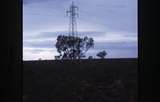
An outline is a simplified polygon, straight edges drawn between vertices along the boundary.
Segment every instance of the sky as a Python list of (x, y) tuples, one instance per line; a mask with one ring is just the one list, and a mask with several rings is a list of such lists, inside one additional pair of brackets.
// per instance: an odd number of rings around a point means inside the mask
[(138, 50), (137, 25), (138, 27), (137, 20), (137, 0), (27, 0), (23, 0), (23, 60), (37, 60), (40, 58), (46, 60), (54, 59), (54, 56), (58, 55), (55, 45), (57, 36), (61, 34), (68, 34), (69, 24), (69, 18), (66, 14), (66, 12), (73, 1), (75, 5), (79, 8), (78, 12), (79, 16), (77, 19), (77, 27), (78, 35), (82, 37), (85, 36), (92, 37), (94, 40), (95, 46), (89, 50), (86, 54), (88, 56), (92, 55), (95, 59), (97, 53), (103, 50), (107, 52), (106, 58), (138, 58)]

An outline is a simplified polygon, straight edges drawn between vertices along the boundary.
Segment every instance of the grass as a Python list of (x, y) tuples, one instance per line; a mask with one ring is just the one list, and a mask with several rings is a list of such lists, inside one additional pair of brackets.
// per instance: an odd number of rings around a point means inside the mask
[(137, 59), (105, 59), (103, 60), (78, 60), (72, 61), (68, 60), (60, 61), (49, 60), (43, 61), (25, 61), (23, 62), (24, 68), (23, 67), (24, 72), (23, 74), (24, 78), (23, 87), (24, 91), (23, 92), (25, 97), (23, 101), (30, 102), (69, 102), (123, 102), (136, 102), (137, 94)]

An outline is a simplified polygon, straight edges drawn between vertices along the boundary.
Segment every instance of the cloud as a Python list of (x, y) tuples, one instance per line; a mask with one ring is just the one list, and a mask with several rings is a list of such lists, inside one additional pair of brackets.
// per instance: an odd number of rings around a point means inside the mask
[[(56, 36), (61, 35), (67, 35), (70, 33), (67, 31), (57, 31), (53, 32), (39, 32), (35, 34), (31, 33), (30, 35), (32, 36), (28, 36), (28, 38), (27, 37), (27, 36), (23, 38), (31, 39), (37, 39), (35, 38), (39, 39), (52, 38), (58, 37)], [(77, 34), (78, 32), (78, 36), (82, 37), (87, 36), (92, 36), (90, 37), (95, 36), (104, 36), (105, 32), (95, 31), (78, 31)]]
[[(79, 32), (80, 34), (80, 36), (86, 36), (93, 37), (94, 39), (95, 45), (93, 49), (91, 49), (87, 52), (87, 56), (93, 55), (96, 59), (97, 58), (96, 55), (99, 51), (105, 50), (108, 52), (108, 56), (109, 58), (120, 57), (137, 57), (137, 38), (136, 34), (134, 34), (126, 32), (105, 32), (88, 31), (84, 32)], [(67, 34), (67, 32), (41, 32), (30, 38), (27, 38), (23, 40), (24, 51), (22, 52), (26, 52), (24, 54), (24, 60), (29, 59), (37, 59), (44, 54), (54, 53), (52, 56), (53, 60), (54, 59), (53, 55), (58, 55), (58, 54), (55, 48), (56, 39), (59, 34)], [(29, 54), (28, 54), (29, 52), (31, 56), (32, 55), (35, 57), (27, 57)], [(50, 55), (44, 55), (46, 56), (45, 58)], [(29, 48), (27, 49), (24, 48)], [(125, 52), (127, 53), (124, 53)], [(115, 54), (116, 53), (118, 54)]]
[[(131, 31), (135, 31), (137, 23), (137, 7), (136, 9), (137, 1), (135, 0), (131, 1), (125, 0), (91, 0), (78, 0), (74, 2), (79, 6), (79, 15), (80, 15), (77, 21), (79, 30), (80, 29), (84, 27), (83, 26), (93, 26), (93, 28), (102, 29), (100, 30), (107, 29)], [(61, 26), (65, 25), (68, 26), (69, 20), (67, 16), (66, 15), (66, 11), (71, 3), (72, 0), (48, 0), (50, 1), (42, 0), (47, 2), (40, 3), (36, 5), (24, 6), (24, 21), (28, 20), (27, 21), (26, 24), (25, 24), (27, 28), (31, 28), (31, 24), (34, 25), (36, 25), (32, 27), (37, 27), (33, 29), (39, 28), (37, 26), (41, 26), (45, 24), (46, 26), (46, 24), (51, 26), (56, 24), (56, 26), (61, 25)], [(124, 6), (123, 8), (118, 6)], [(39, 15), (35, 15), (33, 14), (41, 14)]]
[(137, 40), (137, 35), (133, 33), (132, 35), (132, 33), (122, 32), (124, 33), (120, 32), (106, 32), (108, 33), (104, 33), (104, 35), (100, 36), (102, 35), (98, 36), (100, 35), (96, 36), (93, 37), (96, 42), (107, 42), (105, 43), (110, 42), (135, 42), (136, 44)]
[(114, 41), (114, 43), (110, 42), (106, 43), (100, 42), (99, 43), (95, 43), (95, 49), (136, 49), (137, 48), (137, 44), (133, 42), (127, 43), (123, 42), (119, 42), (115, 43)]
[[(29, 52), (24, 52), (23, 59), (23, 60), (27, 61), (28, 60), (38, 60), (40, 58), (44, 60), (50, 59), (53, 60), (55, 55), (54, 52), (42, 51), (38, 53), (34, 53), (27, 51)], [(32, 55), (32, 56), (31, 57), (31, 55)]]
[[(122, 33), (122, 31), (112, 32), (95, 31), (90, 30), (92, 31), (78, 31), (78, 36), (82, 36), (80, 37), (87, 36), (96, 37), (95, 39), (99, 40), (103, 39), (110, 40), (115, 40), (113, 39), (117, 40), (119, 39), (120, 40), (124, 40), (122, 41), (129, 40), (138, 40), (134, 38), (137, 38), (137, 34), (136, 33), (132, 33), (123, 31)], [(47, 31), (49, 32), (45, 31), (47, 32), (41, 31), (37, 31), (37, 33), (31, 32), (33, 33), (24, 34), (25, 37), (24, 36), (24, 40), (26, 38), (28, 39), (32, 38), (30, 39), (35, 38), (33, 39), (37, 38), (41, 38), (45, 39), (46, 38), (50, 38), (57, 37), (59, 35), (67, 35), (70, 33), (67, 31)], [(27, 36), (28, 34), (28, 38)], [(100, 38), (97, 38), (98, 37)]]
[(28, 4), (37, 3), (41, 3), (49, 1), (54, 1), (52, 0), (23, 0), (23, 4), (25, 5)]
[(30, 47), (24, 47), (23, 50), (23, 60), (38, 60), (39, 58), (46, 59), (54, 59), (54, 56), (57, 55), (58, 55), (58, 54), (55, 48), (38, 48), (32, 47), (34, 48)]

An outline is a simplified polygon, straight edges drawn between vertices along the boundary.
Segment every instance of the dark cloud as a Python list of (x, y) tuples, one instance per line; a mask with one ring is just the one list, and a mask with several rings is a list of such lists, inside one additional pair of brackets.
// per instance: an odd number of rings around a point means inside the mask
[(28, 4), (37, 3), (41, 3), (50, 1), (54, 2), (63, 1), (68, 1), (66, 0), (23, 0), (23, 4)]
[[(60, 32), (42, 32), (40, 33), (35, 37), (40, 38), (44, 38), (57, 37), (59, 35), (68, 35), (68, 32), (66, 31), (62, 31)], [(88, 37), (97, 36), (102, 36), (106, 33), (102, 32), (88, 31), (84, 31), (86, 32), (78, 32), (78, 35), (81, 36), (90, 36)]]
[[(95, 42), (95, 45), (93, 49), (96, 50), (111, 49), (123, 49), (121, 50), (126, 49), (133, 49), (137, 50), (137, 43), (135, 42), (119, 42), (115, 43), (109, 42), (108, 43), (102, 42)], [(25, 42), (24, 45), (25, 47), (40, 48), (55, 48), (55, 42), (49, 41), (45, 40), (47, 41), (43, 40), (45, 41), (39, 41), (29, 42)]]
[(95, 49), (137, 49), (137, 47), (136, 42), (121, 42), (113, 43), (109, 42), (107, 43), (99, 42), (95, 42)]
[(50, 0), (23, 0), (23, 4), (27, 4), (38, 3), (48, 1), (52, 1)]
[(56, 45), (52, 42), (50, 41), (43, 41), (37, 42), (39, 41), (35, 42), (37, 41), (33, 42), (26, 42), (24, 43), (24, 47), (38, 48), (54, 48), (55, 46)]

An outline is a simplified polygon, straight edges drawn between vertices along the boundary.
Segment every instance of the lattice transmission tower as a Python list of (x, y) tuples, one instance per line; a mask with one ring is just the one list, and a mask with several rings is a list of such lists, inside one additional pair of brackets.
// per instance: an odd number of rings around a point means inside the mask
[(78, 7), (74, 5), (74, 4), (73, 0), (72, 3), (68, 11), (66, 11), (67, 15), (69, 15), (69, 35), (76, 36), (77, 36), (78, 32), (77, 34), (77, 26), (76, 17), (78, 17), (79, 16), (77, 12), (78, 11)]

